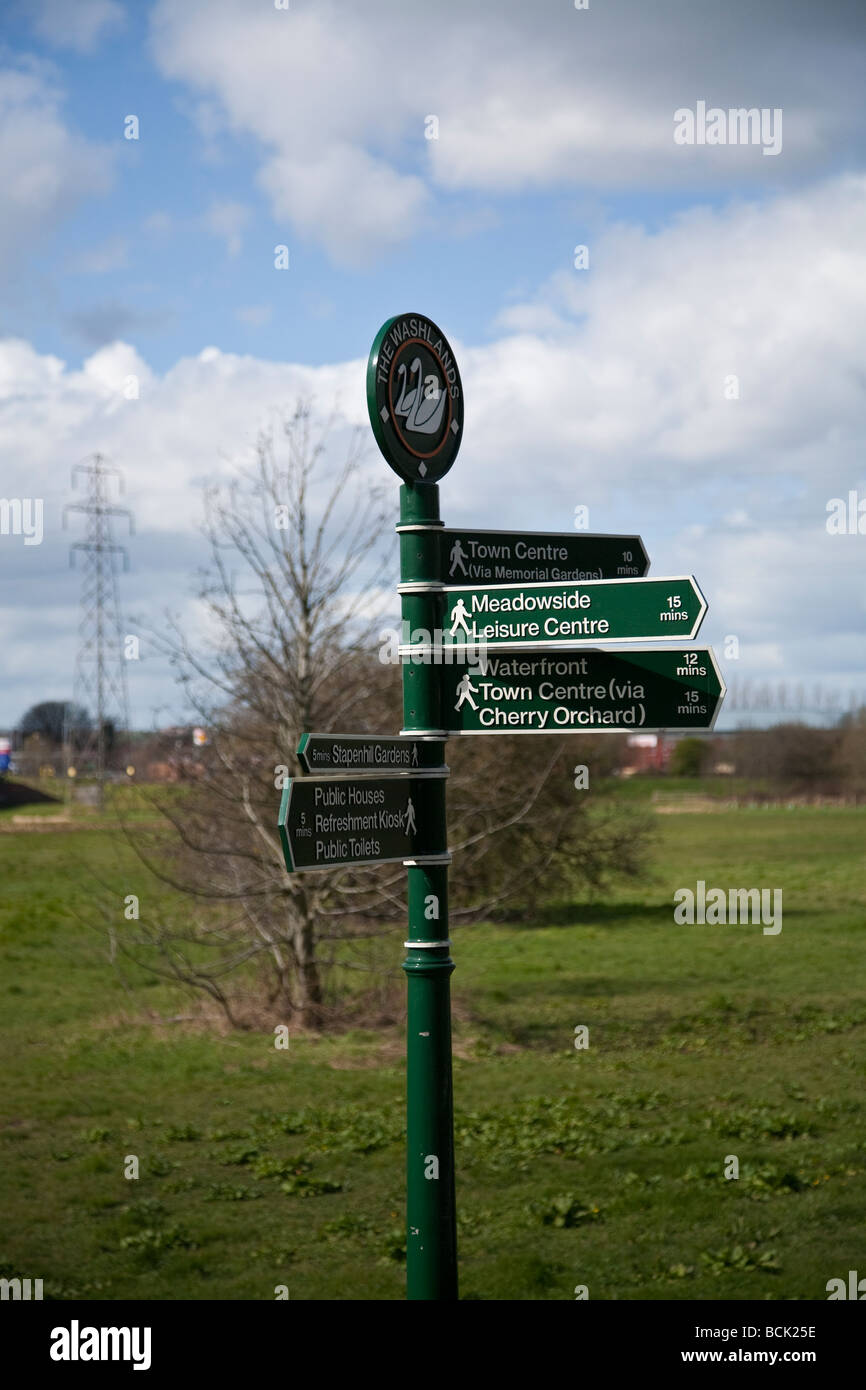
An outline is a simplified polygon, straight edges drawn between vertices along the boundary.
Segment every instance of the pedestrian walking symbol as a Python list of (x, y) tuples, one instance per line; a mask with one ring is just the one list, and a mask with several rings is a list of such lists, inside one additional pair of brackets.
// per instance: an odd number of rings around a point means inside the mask
[(415, 833), (417, 828), (415, 818), (415, 809), (411, 797), (409, 797), (407, 805), (406, 816), (406, 823), (405, 832), (407, 835)]
[(469, 627), (468, 620), (469, 616), (463, 599), (460, 597), (455, 605), (452, 614), (452, 624), (450, 630), (451, 637), (455, 636), (458, 627), (462, 626), (468, 638), (472, 635)]
[(449, 577), (454, 577), (458, 564), (464, 576), (468, 577), (468, 572), (465, 564), (466, 556), (459, 538), (456, 538), (450, 553), (450, 560)]
[(472, 694), (479, 694), (477, 687), (472, 685), (469, 673), (466, 672), (458, 684), (456, 692), (458, 696), (457, 704), (454, 706), (455, 710), (460, 710), (464, 703), (468, 702), (471, 708), (477, 711), (478, 707), (472, 698)]

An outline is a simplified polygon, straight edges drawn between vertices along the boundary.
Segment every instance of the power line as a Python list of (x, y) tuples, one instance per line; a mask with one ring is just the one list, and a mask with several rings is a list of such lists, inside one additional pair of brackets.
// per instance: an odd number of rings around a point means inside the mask
[[(67, 760), (75, 748), (77, 765), (96, 776), (100, 805), (104, 799), (108, 729), (113, 730), (112, 747), (120, 743), (129, 728), (128, 692), (117, 586), (117, 557), (122, 556), (124, 570), (130, 569), (127, 550), (113, 541), (112, 519), (119, 516), (128, 520), (130, 536), (134, 534), (133, 512), (110, 503), (110, 484), (113, 478), (120, 493), (124, 491), (122, 474), (97, 452), (89, 462), (73, 465), (72, 484), (74, 490), (83, 476), (87, 500), (65, 505), (63, 512), (64, 530), (69, 512), (78, 512), (86, 517), (85, 539), (70, 545), (70, 567), (75, 568), (77, 552), (84, 556), (81, 598), (80, 642), (75, 665), (72, 707), (68, 707), (64, 738)], [(95, 717), (85, 725), (81, 720), (81, 709)]]

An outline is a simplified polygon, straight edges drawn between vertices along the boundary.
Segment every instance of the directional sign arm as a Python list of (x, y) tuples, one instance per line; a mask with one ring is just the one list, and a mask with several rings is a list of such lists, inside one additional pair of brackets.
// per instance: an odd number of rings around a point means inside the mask
[(287, 871), (292, 872), (412, 860), (448, 861), (447, 846), (443, 841), (443, 830), (432, 808), (435, 799), (428, 793), (432, 779), (447, 776), (445, 769), (438, 772), (430, 770), (416, 776), (303, 778), (290, 780), (283, 792), (278, 820)]
[[(444, 647), (494, 651), (512, 647), (543, 649), (554, 643), (569, 647), (662, 639), (693, 640), (707, 611), (707, 603), (692, 575), (655, 579), (618, 579), (569, 584), (520, 584), (450, 588), (445, 591), (442, 643)], [(401, 648), (401, 653), (413, 650), (410, 646)]]
[(447, 771), (431, 739), (405, 736), (303, 733), (298, 744), (297, 755), (304, 772), (310, 774), (326, 773), (345, 774), (420, 773), (426, 771)]
[(451, 734), (582, 733), (712, 729), (726, 690), (711, 648), (655, 648), (641, 649), (549, 649), (543, 653), (515, 651), (489, 656), (482, 667), (464, 661), (440, 667), (443, 721)]
[(398, 525), (402, 545), (429, 532), (437, 544), (437, 565), (428, 575), (447, 585), (590, 581), (606, 578), (634, 578), (646, 576), (649, 566), (649, 559), (641, 538), (637, 536), (582, 532), (560, 533), (446, 529), (415, 523)]
[(294, 872), (294, 865), (291, 852), (291, 847), (287, 827), (292, 782), (288, 780), (282, 791), (280, 806), (278, 816), (278, 826), (287, 872)]

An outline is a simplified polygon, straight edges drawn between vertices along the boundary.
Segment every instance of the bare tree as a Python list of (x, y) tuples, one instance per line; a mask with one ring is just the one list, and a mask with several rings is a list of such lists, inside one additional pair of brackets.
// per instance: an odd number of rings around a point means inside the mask
[(838, 729), (828, 729), (801, 723), (779, 723), (766, 729), (741, 731), (732, 739), (731, 754), (736, 767), (746, 770), (751, 777), (762, 778), (790, 794), (830, 792), (838, 789), (838, 751), (842, 736)]
[[(263, 972), (262, 990), (274, 1015), (316, 1029), (335, 1019), (342, 1002), (325, 989), (324, 970), (370, 969), (370, 953), (356, 949), (405, 919), (405, 872), (401, 864), (292, 876), (285, 869), (277, 828), (278, 789), (286, 775), (297, 775), (295, 748), (303, 730), (397, 733), (400, 726), (400, 668), (376, 659), (383, 617), (395, 604), (396, 552), (381, 494), (359, 486), (360, 438), (354, 438), (342, 467), (328, 472), (328, 426), (316, 434), (308, 404), (283, 422), (279, 450), (272, 433), (259, 438), (256, 463), (229, 486), (206, 493), (206, 532), (212, 560), (201, 586), (212, 642), (191, 641), (176, 621), (162, 643), (210, 740), (186, 786), (157, 798), (170, 832), (136, 830), (128, 838), (152, 870), (199, 905), (184, 923), (150, 916), (124, 949), (155, 949), (162, 973), (209, 992), (235, 1021), (225, 978), (239, 969)], [(517, 740), (480, 738), (450, 744), (449, 839), (455, 854), (455, 920), (489, 914), (517, 896), (529, 904), (536, 893), (636, 867), (644, 840), (638, 826), (613, 814), (590, 817), (574, 787), (565, 739), (549, 739)]]
[(844, 788), (858, 803), (866, 794), (866, 706), (863, 706), (839, 719), (840, 739), (836, 754), (836, 769)]

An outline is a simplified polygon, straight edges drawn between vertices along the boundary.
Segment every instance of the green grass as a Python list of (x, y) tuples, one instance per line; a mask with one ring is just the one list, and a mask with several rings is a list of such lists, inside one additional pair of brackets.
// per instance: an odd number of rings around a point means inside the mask
[(664, 800), (685, 795), (721, 801), (740, 800), (747, 803), (750, 799), (784, 805), (792, 797), (803, 797), (807, 790), (803, 783), (792, 779), (788, 782), (777, 779), (723, 775), (699, 777), (677, 776), (670, 774), (640, 773), (627, 778), (604, 777), (593, 782), (594, 792), (613, 793), (618, 799), (628, 801), (650, 800), (658, 793)]
[[(866, 811), (799, 809), (660, 816), (654, 865), (647, 878), (591, 901), (550, 905), (539, 921), (454, 929), (455, 1083), (461, 1295), (473, 1299), (568, 1299), (585, 1283), (592, 1299), (824, 1299), (826, 1280), (863, 1267), (866, 995), (862, 982)], [(133, 972), (131, 998), (116, 979), (94, 908), (93, 871), (103, 880), (122, 866), (122, 893), (153, 891), (105, 829), (0, 835), (0, 1003), (3, 1009), (0, 1275), (44, 1278), (47, 1298), (268, 1299), (285, 1283), (293, 1300), (403, 1297), (403, 1069), (400, 1031), (292, 1038), (288, 1051), (276, 1050), (270, 1034), (221, 1035), (147, 1021), (147, 1009), (170, 1016), (188, 1007), (171, 989)], [(675, 926), (672, 894), (700, 878), (710, 886), (783, 888), (785, 924), (779, 937), (764, 937), (759, 926)], [(727, 1154), (739, 1157), (740, 1179), (722, 1176)], [(139, 1180), (123, 1178), (128, 1155), (139, 1159)], [(578, 1025), (589, 1027), (589, 1049), (573, 1047)], [(392, 937), (394, 971), (402, 958), (400, 930)]]
[[(105, 789), (105, 805), (102, 809), (71, 798), (66, 780), (59, 778), (26, 779), (10, 776), (8, 784), (19, 789), (32, 789), (54, 799), (50, 801), (34, 801), (11, 805), (0, 805), (0, 827), (11, 828), (17, 817), (32, 818), (64, 818), (76, 824), (112, 830), (119, 814), (125, 821), (152, 821), (160, 815), (150, 803), (155, 798), (164, 803), (175, 802), (187, 793), (184, 784), (140, 785), (133, 783), (109, 783)], [(95, 786), (93, 779), (83, 779), (83, 786)]]

